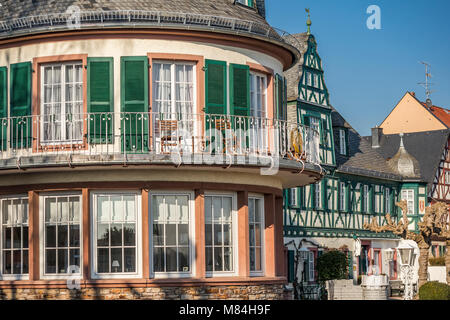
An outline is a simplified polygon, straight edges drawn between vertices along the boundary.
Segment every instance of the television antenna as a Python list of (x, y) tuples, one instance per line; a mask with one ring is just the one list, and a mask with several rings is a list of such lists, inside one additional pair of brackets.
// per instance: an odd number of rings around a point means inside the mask
[(417, 83), (426, 89), (425, 90), (427, 100), (430, 99), (431, 94), (435, 91), (430, 90), (432, 89), (431, 88), (434, 84), (430, 82), (430, 80), (432, 77), (430, 70), (431, 69), (431, 65), (425, 62), (422, 61), (418, 63), (420, 63), (424, 65), (425, 67), (425, 82)]

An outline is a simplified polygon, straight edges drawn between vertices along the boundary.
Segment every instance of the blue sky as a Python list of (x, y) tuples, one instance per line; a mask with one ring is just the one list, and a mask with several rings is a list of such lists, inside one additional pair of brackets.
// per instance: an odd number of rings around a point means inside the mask
[[(431, 97), (433, 104), (441, 107), (450, 108), (450, 0), (346, 0), (342, 1), (330, 0), (266, 0), (268, 23), (290, 33), (306, 32), (306, 14), (304, 8), (311, 8), (312, 31), (318, 43), (318, 50), (324, 64), (325, 80), (330, 93), (330, 102), (361, 135), (370, 135), (370, 128), (380, 124), (407, 91), (414, 91), (420, 100), (425, 101), (425, 90), (416, 83), (425, 81), (425, 68), (418, 61), (428, 62), (432, 67), (431, 71), (434, 92)], [(378, 5), (381, 10), (381, 30), (369, 30), (365, 24), (369, 16), (366, 11), (370, 5)]]

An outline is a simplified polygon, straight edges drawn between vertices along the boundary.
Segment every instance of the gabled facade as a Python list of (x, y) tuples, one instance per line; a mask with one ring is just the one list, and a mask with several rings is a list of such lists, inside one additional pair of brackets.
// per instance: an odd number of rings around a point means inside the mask
[(430, 110), (426, 103), (420, 102), (416, 97), (414, 92), (406, 92), (402, 98), (386, 118), (379, 126), (379, 128), (383, 129), (383, 133), (387, 135), (394, 134), (419, 132), (423, 132), (448, 129), (447, 125), (436, 116), (436, 114)]
[[(324, 79), (323, 65), (317, 50), (317, 44), (313, 35), (305, 33), (294, 35), (298, 40), (299, 49), (303, 54), (302, 60), (285, 74), (287, 80), (288, 104), (288, 117), (296, 118), (298, 122), (309, 125), (320, 132), (320, 161), (327, 174), (322, 181), (313, 185), (286, 190), (284, 202), (284, 228), (285, 242), (289, 247), (288, 261), (290, 281), (293, 280), (293, 253), (292, 241), (300, 242), (309, 249), (311, 253), (308, 261), (303, 268), (304, 280), (313, 285), (317, 279), (317, 272), (314, 272), (318, 257), (325, 248), (341, 249), (347, 251), (350, 274), (350, 278), (356, 279), (359, 275), (371, 273), (372, 266), (376, 265), (381, 270), (391, 270), (391, 278), (397, 278), (396, 264), (387, 265), (381, 254), (383, 249), (396, 246), (399, 240), (391, 234), (375, 234), (364, 229), (364, 224), (376, 218), (380, 226), (386, 222), (385, 215), (389, 212), (395, 219), (398, 213), (394, 203), (398, 199), (401, 188), (401, 176), (390, 168), (387, 163), (349, 124), (330, 104), (328, 91)], [(362, 243), (362, 251), (355, 254), (355, 238)]]

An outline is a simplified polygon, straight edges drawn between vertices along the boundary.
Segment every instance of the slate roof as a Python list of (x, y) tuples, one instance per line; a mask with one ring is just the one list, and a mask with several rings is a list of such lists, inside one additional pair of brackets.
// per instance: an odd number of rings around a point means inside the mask
[[(419, 163), (421, 179), (428, 183), (430, 189), (432, 186), (435, 174), (439, 166), (440, 160), (450, 134), (450, 130), (438, 130), (436, 131), (409, 133), (405, 133), (403, 137), (404, 145), (409, 154), (411, 154)], [(380, 141), (380, 147), (373, 150), (382, 155), (384, 159), (391, 159), (398, 151), (400, 144), (400, 137), (398, 134), (392, 135), (382, 135)], [(364, 140), (371, 145), (372, 137), (364, 137)]]
[[(335, 151), (337, 171), (347, 173), (366, 176), (376, 178), (395, 180), (401, 180), (403, 177), (391, 169), (387, 162), (378, 152), (373, 149), (367, 140), (360, 136), (356, 130), (348, 123), (336, 109), (332, 107), (331, 116), (332, 120), (335, 145)], [(339, 131), (337, 127), (347, 128), (348, 132), (348, 156), (341, 155), (339, 147)], [(398, 149), (397, 145), (396, 152)]]
[(308, 48), (308, 41), (309, 37), (307, 33), (299, 33), (291, 35), (298, 41), (292, 42), (290, 43), (293, 45), (300, 51), (301, 57), (297, 63), (292, 67), (288, 70), (283, 73), (286, 78), (287, 84), (287, 97), (288, 101), (296, 100), (299, 95), (299, 83), (303, 73), (304, 56)]
[(256, 10), (239, 5), (235, 5), (233, 0), (131, 0), (3, 0), (0, 12), (0, 21), (17, 18), (47, 14), (65, 12), (69, 6), (75, 5), (80, 7), (81, 11), (98, 10), (108, 11), (115, 10), (136, 10), (190, 13), (221, 16), (237, 18), (267, 24), (264, 18), (265, 10), (259, 0), (257, 5), (262, 11), (260, 16)]

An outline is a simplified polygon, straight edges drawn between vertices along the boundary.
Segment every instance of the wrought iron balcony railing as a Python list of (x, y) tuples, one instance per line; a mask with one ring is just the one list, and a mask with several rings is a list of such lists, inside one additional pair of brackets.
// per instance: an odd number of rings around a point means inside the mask
[(0, 37), (6, 37), (11, 34), (20, 33), (29, 33), (33, 30), (54, 30), (72, 28), (78, 28), (91, 27), (97, 25), (104, 27), (121, 25), (134, 27), (141, 26), (152, 26), (173, 28), (178, 26), (183, 28), (198, 29), (206, 28), (212, 30), (234, 32), (258, 36), (284, 43), (296, 47), (298, 40), (285, 31), (272, 27), (268, 24), (245, 20), (229, 17), (188, 13), (157, 11), (133, 10), (110, 10), (106, 11), (98, 10), (85, 10), (81, 11), (52, 13), (24, 17), (0, 21)]
[[(319, 133), (313, 129), (302, 125), (281, 120), (254, 117), (204, 114), (158, 113), (141, 113), (123, 112), (119, 113), (56, 114), (13, 117), (0, 119), (0, 169), (10, 166), (23, 166), (46, 162), (47, 164), (73, 162), (76, 155), (76, 162), (88, 162), (95, 159), (105, 162), (122, 161), (126, 162), (131, 158), (144, 158), (148, 161), (176, 155), (186, 158), (190, 155), (246, 157), (268, 157), (320, 164), (319, 153)], [(29, 160), (22, 162), (25, 157)]]

